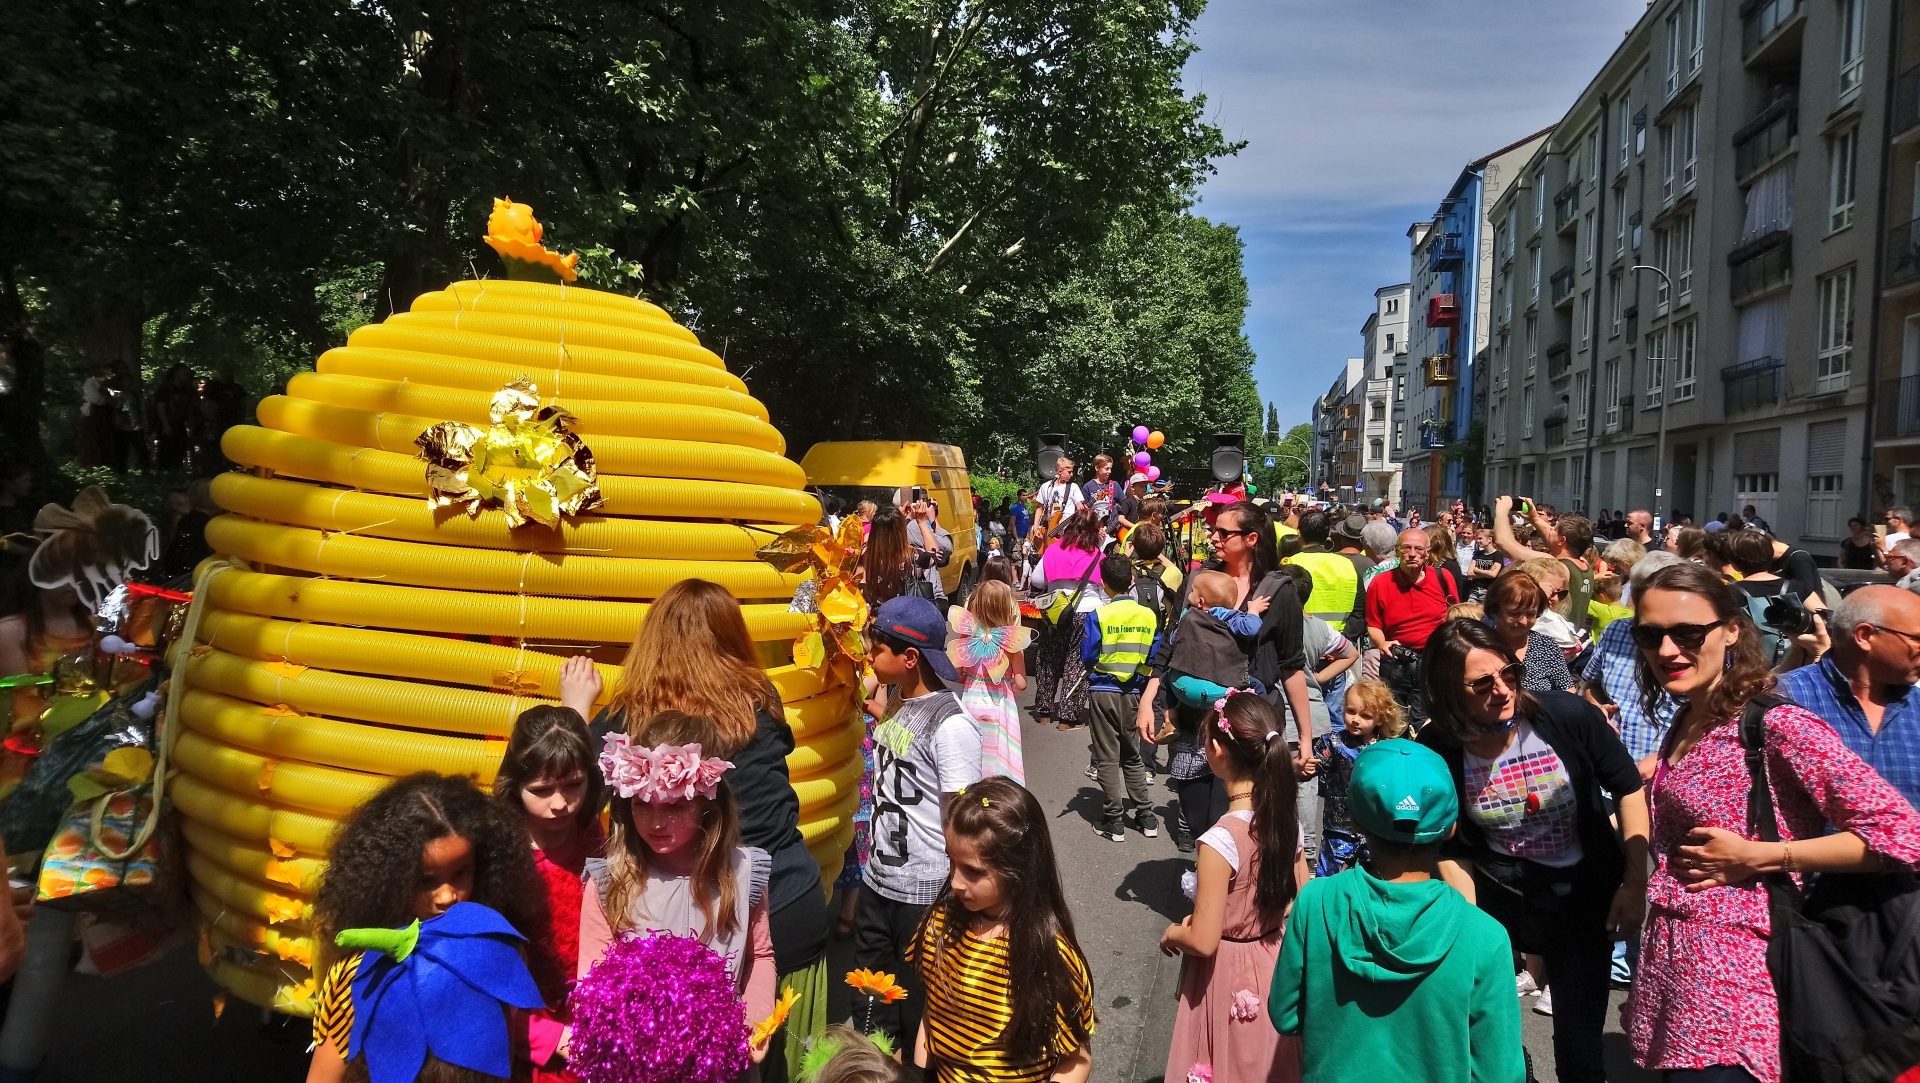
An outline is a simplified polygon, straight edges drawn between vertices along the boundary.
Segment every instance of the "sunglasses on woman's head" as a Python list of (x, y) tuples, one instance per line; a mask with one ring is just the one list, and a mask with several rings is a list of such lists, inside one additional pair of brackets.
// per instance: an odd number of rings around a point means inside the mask
[(1465, 687), (1476, 695), (1486, 696), (1493, 692), (1497, 680), (1510, 690), (1519, 690), (1524, 679), (1524, 663), (1516, 662), (1508, 665), (1495, 672), (1465, 682)]
[(1696, 651), (1701, 648), (1708, 634), (1727, 623), (1725, 619), (1706, 624), (1680, 624), (1669, 626), (1636, 623), (1632, 629), (1632, 637), (1637, 647), (1647, 650), (1657, 650), (1669, 636), (1679, 648), (1686, 651)]

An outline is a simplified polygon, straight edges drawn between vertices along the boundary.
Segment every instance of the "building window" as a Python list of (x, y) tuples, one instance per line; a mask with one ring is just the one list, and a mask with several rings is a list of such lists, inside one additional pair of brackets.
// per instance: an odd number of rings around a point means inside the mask
[(1620, 363), (1616, 360), (1608, 360), (1604, 365), (1602, 370), (1601, 401), (1606, 404), (1605, 425), (1608, 431), (1618, 430), (1620, 419)]
[(1595, 212), (1588, 212), (1584, 217), (1582, 227), (1585, 237), (1584, 260), (1587, 265), (1591, 265), (1594, 259), (1597, 247)]
[(1381, 422), (1385, 420), (1386, 408), (1386, 403), (1382, 400), (1377, 398), (1370, 401), (1370, 420), (1374, 422)]
[(1542, 250), (1536, 247), (1531, 250), (1530, 257), (1531, 264), (1530, 269), (1531, 278), (1530, 293), (1530, 303), (1539, 301), (1542, 279)]
[(1626, 200), (1626, 190), (1615, 188), (1612, 198), (1612, 213), (1616, 223), (1615, 256), (1625, 253), (1628, 223), (1625, 210)]
[(1819, 279), (1819, 333), (1815, 393), (1827, 393), (1845, 390), (1850, 384), (1852, 321), (1851, 303), (1854, 271), (1849, 269)]
[(1674, 329), (1674, 364), (1673, 401), (1680, 402), (1691, 400), (1694, 396), (1696, 384), (1696, 356), (1698, 321), (1690, 321)]
[(1591, 337), (1593, 309), (1592, 308), (1592, 290), (1583, 290), (1579, 298), (1580, 322), (1580, 345), (1582, 350), (1588, 349)]
[(1397, 298), (1389, 298), (1386, 303), (1386, 313), (1390, 315), (1397, 313), (1399, 303)]
[(1523, 437), (1531, 439), (1534, 429), (1534, 398), (1531, 388), (1524, 394)]
[(1370, 438), (1369, 443), (1369, 464), (1378, 468), (1383, 458), (1383, 440), (1379, 438)]
[(1542, 225), (1544, 218), (1545, 196), (1545, 170), (1541, 169), (1535, 173), (1533, 188), (1533, 225), (1537, 229)]
[(1674, 129), (1671, 125), (1662, 125), (1659, 131), (1662, 166), (1662, 197), (1664, 203), (1671, 203), (1675, 195), (1676, 188), (1677, 162), (1675, 155), (1675, 146)]
[(1705, 33), (1705, 0), (1687, 0), (1689, 17), (1690, 45), (1686, 69), (1689, 76), (1699, 72), (1703, 66)]
[(1611, 298), (1610, 317), (1610, 335), (1619, 335), (1623, 318), (1623, 298), (1622, 279), (1620, 274), (1617, 272), (1609, 276), (1608, 289)]
[(1864, 0), (1840, 0), (1840, 40), (1841, 46), (1839, 80), (1839, 97), (1844, 101), (1850, 99), (1859, 92), (1863, 80), (1865, 28), (1864, 23)]
[(1393, 445), (1396, 455), (1403, 451), (1405, 447), (1404, 436), (1404, 422), (1396, 421), (1393, 428)]
[(1600, 133), (1597, 126), (1588, 132), (1586, 143), (1586, 160), (1589, 188), (1596, 186), (1600, 173), (1600, 162), (1601, 154)]
[(1531, 315), (1526, 318), (1525, 323), (1526, 375), (1530, 377), (1535, 374), (1537, 366), (1537, 317)]
[(1660, 405), (1663, 392), (1664, 375), (1669, 359), (1666, 351), (1668, 334), (1664, 329), (1649, 333), (1647, 337), (1647, 358), (1646, 406)]
[(1664, 88), (1666, 96), (1670, 98), (1677, 92), (1680, 84), (1681, 59), (1685, 51), (1683, 40), (1683, 26), (1680, 13), (1676, 11), (1666, 19), (1667, 55), (1666, 72)]
[(1843, 475), (1837, 474), (1812, 475), (1808, 481), (1808, 503), (1807, 524), (1803, 535), (1834, 537), (1845, 536), (1845, 523)]
[(1679, 185), (1681, 190), (1688, 190), (1694, 185), (1697, 174), (1697, 152), (1698, 106), (1689, 104), (1681, 112), (1676, 129), (1680, 167)]
[(1577, 433), (1586, 431), (1589, 419), (1588, 388), (1589, 374), (1584, 371), (1575, 374), (1573, 386), (1573, 428)]
[(1761, 518), (1772, 521), (1777, 515), (1779, 476), (1778, 471), (1757, 473), (1736, 473), (1734, 505), (1743, 508), (1750, 503)]
[(1395, 348), (1395, 343), (1396, 335), (1392, 331), (1385, 334), (1385, 348), (1387, 352), (1393, 352)]
[(1831, 138), (1828, 142), (1830, 161), (1830, 200), (1829, 231), (1837, 231), (1853, 225), (1856, 194), (1856, 176), (1858, 129), (1854, 128)]
[[(1394, 396), (1396, 402), (1405, 402), (1405, 375), (1395, 375), (1395, 389)], [(1396, 438), (1396, 446), (1399, 442)]]
[(1673, 277), (1677, 294), (1676, 307), (1690, 304), (1693, 267), (1692, 254), (1692, 244), (1694, 228), (1694, 215), (1689, 213), (1675, 221), (1672, 228), (1672, 245), (1671, 252), (1673, 267), (1669, 272)]
[(1655, 314), (1663, 314), (1667, 311), (1671, 301), (1670, 290), (1671, 267), (1670, 255), (1673, 234), (1671, 227), (1663, 227), (1656, 231), (1654, 247), (1654, 257), (1652, 265), (1667, 274), (1655, 276)]
[(1630, 105), (1627, 100), (1623, 99), (1617, 104), (1617, 125), (1619, 129), (1619, 145), (1618, 166), (1623, 169), (1630, 163), (1632, 151), (1633, 133)]

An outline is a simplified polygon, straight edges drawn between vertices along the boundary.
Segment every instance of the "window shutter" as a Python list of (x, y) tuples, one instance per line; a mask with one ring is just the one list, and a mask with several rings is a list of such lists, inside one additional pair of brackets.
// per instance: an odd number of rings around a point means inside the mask
[(1770, 429), (1734, 434), (1734, 458), (1735, 472), (1741, 474), (1778, 473), (1780, 457), (1780, 429)]
[(1847, 421), (1843, 418), (1815, 423), (1808, 426), (1807, 468), (1809, 475), (1822, 475), (1841, 474), (1845, 472)]

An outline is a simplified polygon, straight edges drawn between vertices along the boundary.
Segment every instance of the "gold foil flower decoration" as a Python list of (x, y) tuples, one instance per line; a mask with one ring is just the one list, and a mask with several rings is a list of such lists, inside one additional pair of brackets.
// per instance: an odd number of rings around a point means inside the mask
[(484, 508), (499, 508), (516, 528), (529, 520), (557, 528), (562, 517), (583, 514), (602, 503), (592, 452), (572, 429), (573, 416), (556, 406), (540, 406), (535, 387), (523, 376), (496, 393), (490, 406), (491, 425), (484, 429), (458, 422), (441, 422), (430, 427), (416, 439), (420, 459), (427, 464), (428, 503), (435, 508), (460, 506), (474, 517)]
[(806, 602), (796, 606), (813, 615), (813, 630), (795, 640), (793, 647), (794, 664), (807, 668), (826, 667), (831, 684), (856, 686), (865, 658), (864, 632), (870, 616), (864, 593), (854, 578), (863, 537), (859, 519), (848, 516), (836, 533), (814, 524), (786, 531), (757, 550), (758, 557), (783, 573), (810, 572), (799, 596)]
[(544, 230), (528, 205), (516, 203), (509, 198), (496, 198), (488, 222), (488, 232), (483, 240), (502, 257), (509, 279), (571, 283), (577, 279), (577, 254), (562, 255), (541, 245)]

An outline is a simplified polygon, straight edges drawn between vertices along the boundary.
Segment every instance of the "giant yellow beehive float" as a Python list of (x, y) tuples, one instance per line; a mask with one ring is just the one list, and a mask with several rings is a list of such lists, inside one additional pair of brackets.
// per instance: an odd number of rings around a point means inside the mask
[(415, 299), (409, 311), (361, 328), (257, 408), (259, 425), (230, 429), (221, 446), (244, 470), (219, 477), (213, 493), (225, 511), (206, 531), (217, 554), (198, 574), (193, 644), (174, 686), (171, 796), (181, 819), (194, 903), (209, 925), (209, 962), (220, 983), (249, 1001), (296, 1013), (312, 1011), (310, 898), (338, 821), (393, 777), (426, 769), (490, 782), (516, 715), (558, 697), (559, 663), (584, 648), (616, 659), (664, 588), (689, 576), (720, 582), (738, 597), (799, 742), (789, 762), (806, 841), (830, 882), (849, 839), (861, 759), (844, 658), (827, 668), (811, 616), (788, 611), (799, 576), (758, 559), (756, 551), (787, 529), (813, 523), (820, 511), (763, 407), (712, 352), (656, 305), (571, 284), (572, 264), (539, 247), (539, 227), (523, 205), (497, 202), (487, 238), (512, 267), (545, 267), (557, 281), (465, 280)]

